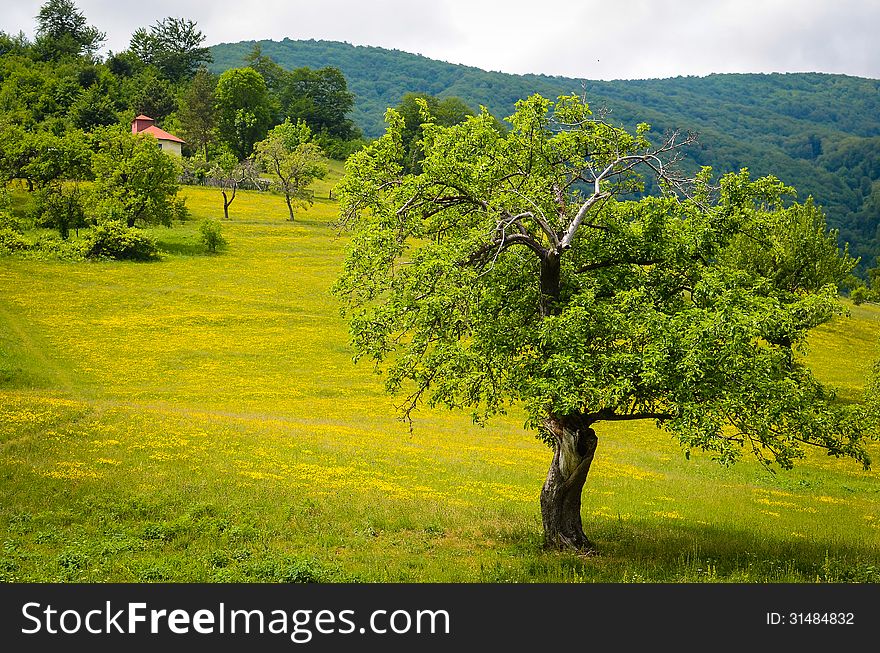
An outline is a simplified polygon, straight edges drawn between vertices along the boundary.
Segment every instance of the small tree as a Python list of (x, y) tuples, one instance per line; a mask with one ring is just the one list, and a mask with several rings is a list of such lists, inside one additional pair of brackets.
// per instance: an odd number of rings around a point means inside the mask
[(226, 245), (226, 241), (222, 235), (222, 231), (221, 224), (217, 221), (209, 218), (202, 222), (200, 229), (201, 241), (208, 252), (213, 253)]
[[(693, 139), (673, 133), (656, 145), (649, 142), (647, 124), (630, 134), (594, 117), (580, 97), (562, 97), (555, 104), (538, 96), (519, 102), (508, 134), (499, 133), (486, 113), (450, 127), (438, 126), (425, 115), (420, 173), (405, 174), (404, 120), (390, 111), (386, 135), (349, 159), (340, 188), (343, 222), (353, 230), (352, 246), (334, 291), (343, 299), (357, 356), (372, 358), (385, 373), (387, 390), (406, 393), (405, 418), (421, 402), (471, 409), (480, 422), (516, 403), (525, 407), (529, 424), (554, 451), (540, 500), (546, 547), (593, 549), (582, 526), (581, 495), (597, 449), (600, 424), (609, 421), (650, 420), (677, 437), (685, 449), (705, 449), (723, 464), (734, 463), (745, 449), (764, 463), (790, 467), (809, 445), (868, 464), (864, 442), (869, 426), (863, 407), (842, 404), (812, 376), (802, 357), (808, 331), (841, 311), (836, 288), (856, 263), (837, 249), (814, 207), (783, 202), (790, 190), (773, 178), (751, 180), (747, 171), (726, 176), (713, 188), (708, 169), (690, 181), (676, 172), (677, 153)], [(642, 185), (639, 168), (658, 179), (665, 195), (627, 201)]]
[(255, 148), (257, 159), (264, 168), (273, 175), (276, 189), (284, 195), (288, 209), (290, 222), (294, 220), (293, 204), (304, 206), (312, 203), (314, 194), (308, 187), (315, 179), (323, 179), (328, 172), (321, 149), (311, 141), (311, 131), (305, 123), (299, 122), (295, 125), (288, 120), (271, 130), (266, 139), (258, 143)]
[(95, 176), (94, 196), (97, 200), (99, 218), (103, 221), (121, 221), (130, 228), (139, 223), (170, 225), (174, 217), (180, 217), (183, 211), (182, 202), (177, 200), (179, 165), (172, 156), (162, 152), (153, 138), (146, 135), (135, 135), (119, 128), (110, 128), (97, 131), (94, 135), (97, 151), (93, 158), (93, 168)]
[(209, 172), (209, 183), (219, 187), (223, 198), (224, 219), (229, 220), (229, 208), (236, 196), (237, 190), (244, 184), (255, 183), (259, 176), (258, 171), (252, 159), (246, 159), (239, 162), (232, 153), (226, 152), (216, 158)]
[(78, 230), (86, 225), (85, 196), (77, 184), (64, 184), (60, 182), (54, 182), (37, 192), (35, 199), (36, 204), (34, 212), (35, 221), (42, 226), (57, 229), (62, 239), (67, 240), (71, 229)]

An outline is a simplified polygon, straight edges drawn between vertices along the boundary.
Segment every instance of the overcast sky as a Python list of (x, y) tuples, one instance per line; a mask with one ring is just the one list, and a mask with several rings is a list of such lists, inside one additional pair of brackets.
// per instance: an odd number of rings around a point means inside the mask
[[(880, 2), (873, 0), (578, 0), (549, 2), (545, 0), (273, 0), (149, 0), (126, 2), (117, 0), (77, 0), (77, 4), (91, 23), (109, 34), (106, 46), (116, 52), (126, 48), (132, 31), (170, 15), (196, 20), (206, 37), (206, 44), (265, 39), (325, 39), (403, 50), (442, 60), (512, 73), (540, 73), (590, 79), (642, 78), (708, 74), (714, 72), (826, 72), (880, 78)], [(44, 0), (1, 0), (0, 30), (32, 35), (35, 16)]]

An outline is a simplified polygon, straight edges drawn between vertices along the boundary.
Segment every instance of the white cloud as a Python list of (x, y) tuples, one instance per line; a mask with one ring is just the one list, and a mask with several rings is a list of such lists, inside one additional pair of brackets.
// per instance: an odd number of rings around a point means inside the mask
[[(89, 21), (108, 33), (108, 47), (116, 51), (126, 48), (131, 32), (169, 15), (195, 19), (210, 43), (257, 39), (326, 39), (405, 50), (448, 61), (516, 73), (532, 72), (596, 79), (700, 75), (716, 72), (822, 71), (880, 78), (880, 40), (874, 37), (880, 21), (880, 4), (874, 0), (654, 0), (584, 0), (565, 4), (525, 0), (375, 0), (367, 3), (350, 0), (157, 0), (137, 5), (110, 0), (77, 0)], [(31, 33), (41, 2), (30, 0), (4, 8), (0, 30)]]

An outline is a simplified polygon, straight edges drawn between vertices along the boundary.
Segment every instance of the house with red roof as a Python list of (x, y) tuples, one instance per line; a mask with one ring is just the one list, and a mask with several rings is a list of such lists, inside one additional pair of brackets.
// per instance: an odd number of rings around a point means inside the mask
[(144, 115), (138, 115), (132, 123), (132, 134), (148, 134), (156, 138), (159, 148), (165, 152), (178, 156), (182, 156), (181, 148), (185, 141), (163, 130), (155, 125), (154, 119)]

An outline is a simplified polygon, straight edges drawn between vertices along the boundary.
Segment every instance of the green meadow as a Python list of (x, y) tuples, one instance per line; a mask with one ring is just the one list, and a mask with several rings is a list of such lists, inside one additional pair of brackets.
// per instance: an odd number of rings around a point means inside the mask
[[(242, 191), (222, 227), (229, 246), (219, 255), (204, 255), (198, 236), (200, 220), (223, 215), (219, 190), (193, 187), (183, 189), (193, 220), (152, 231), (164, 253), (159, 263), (0, 259), (0, 579), (7, 581), (145, 582), (155, 581), (378, 582), (863, 582), (880, 580), (880, 484), (877, 471), (864, 471), (857, 463), (811, 453), (792, 471), (770, 472), (747, 458), (728, 469), (697, 453), (687, 460), (678, 444), (650, 423), (598, 424), (599, 450), (584, 494), (584, 527), (602, 553), (589, 557), (543, 551), (538, 496), (552, 453), (524, 429), (517, 409), (481, 429), (464, 413), (422, 409), (411, 429), (396, 419), (395, 405), (369, 364), (352, 364), (345, 325), (328, 290), (339, 271), (347, 240), (332, 227), (337, 207), (327, 194), (340, 173), (338, 165), (327, 181), (316, 183), (316, 203), (288, 222), (283, 197)], [(862, 304), (814, 333), (808, 360), (818, 376), (839, 389), (841, 401), (855, 400), (878, 351), (880, 306)]]

